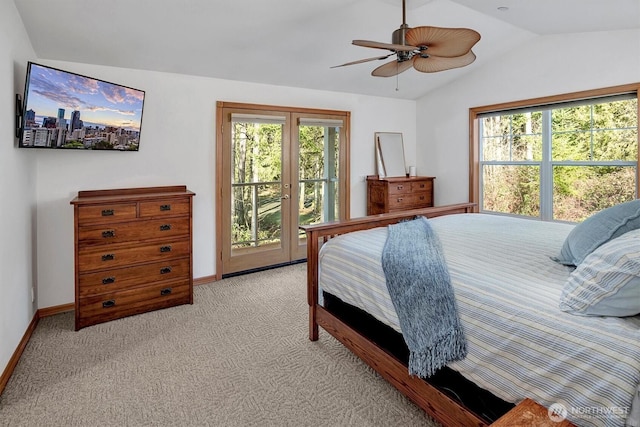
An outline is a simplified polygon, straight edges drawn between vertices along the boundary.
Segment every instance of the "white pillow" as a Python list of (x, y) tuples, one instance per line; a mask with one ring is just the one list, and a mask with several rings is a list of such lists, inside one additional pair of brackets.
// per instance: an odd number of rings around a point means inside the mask
[(571, 274), (564, 286), (560, 301), (560, 310), (574, 314), (592, 316), (613, 316), (617, 317), (632, 316), (640, 313), (640, 228), (629, 232), (602, 245), (596, 249), (583, 260)]

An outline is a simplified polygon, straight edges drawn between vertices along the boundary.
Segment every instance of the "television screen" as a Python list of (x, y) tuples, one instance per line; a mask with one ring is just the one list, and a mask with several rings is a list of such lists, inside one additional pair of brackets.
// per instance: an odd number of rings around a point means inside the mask
[(30, 62), (28, 63), (22, 114), (22, 128), (19, 143), (20, 147), (59, 149), (111, 150), (128, 151), (137, 151), (139, 147), (141, 124), (145, 92), (140, 90)]

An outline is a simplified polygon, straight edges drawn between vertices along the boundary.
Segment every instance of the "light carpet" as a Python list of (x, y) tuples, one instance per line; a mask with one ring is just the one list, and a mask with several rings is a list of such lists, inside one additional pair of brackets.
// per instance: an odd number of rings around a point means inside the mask
[(307, 334), (306, 263), (235, 277), (195, 287), (193, 304), (138, 315), (74, 331), (73, 312), (44, 318), (40, 321), (16, 369), (0, 399), (0, 426), (188, 426), (438, 426), (433, 421), (327, 333), (321, 331), (319, 342), (309, 342)]

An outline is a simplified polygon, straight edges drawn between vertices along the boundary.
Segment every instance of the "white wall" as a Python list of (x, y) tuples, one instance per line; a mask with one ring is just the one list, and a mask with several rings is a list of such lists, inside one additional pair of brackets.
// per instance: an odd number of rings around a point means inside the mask
[(102, 152), (33, 150), (37, 161), (38, 244), (37, 248), (38, 306), (42, 308), (73, 302), (74, 271), (73, 260), (73, 210), (69, 203), (79, 190), (184, 184), (197, 195), (194, 199), (194, 278), (215, 275), (215, 208), (214, 204), (215, 154), (215, 101), (226, 101), (351, 111), (351, 217), (365, 216), (366, 184), (360, 177), (375, 172), (373, 136), (375, 131), (404, 132), (407, 158), (415, 158), (415, 102), (238, 82), (182, 75), (43, 60), (43, 64), (144, 90), (146, 94), (143, 114), (139, 152)]
[(35, 313), (35, 306), (32, 302), (31, 290), (35, 275), (34, 269), (36, 205), (36, 168), (32, 157), (25, 151), (14, 148), (16, 141), (14, 136), (15, 94), (22, 94), (27, 61), (35, 56), (13, 2), (1, 1), (0, 6), (0, 197), (1, 202), (0, 209), (0, 373), (2, 373), (25, 332)]
[(452, 84), (433, 92), (417, 102), (417, 122), (419, 126), (417, 137), (418, 173), (436, 176), (435, 201), (438, 205), (468, 201), (468, 150), (469, 139), (468, 112), (469, 108), (572, 92), (640, 82), (640, 30), (611, 32), (571, 34), (539, 37), (513, 51), (491, 64), (482, 67)]

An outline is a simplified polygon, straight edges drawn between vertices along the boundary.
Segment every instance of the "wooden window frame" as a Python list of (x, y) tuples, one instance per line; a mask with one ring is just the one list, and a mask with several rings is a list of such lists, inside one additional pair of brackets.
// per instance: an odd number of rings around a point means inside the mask
[[(480, 158), (479, 135), (479, 120), (478, 116), (486, 113), (502, 111), (545, 105), (550, 105), (564, 102), (598, 98), (626, 93), (635, 93), (638, 100), (638, 116), (640, 124), (640, 83), (629, 84), (596, 89), (550, 96), (475, 107), (469, 109), (469, 202), (477, 204), (473, 211), (480, 212)], [(638, 148), (636, 172), (636, 185), (640, 186), (640, 129), (638, 135)]]

